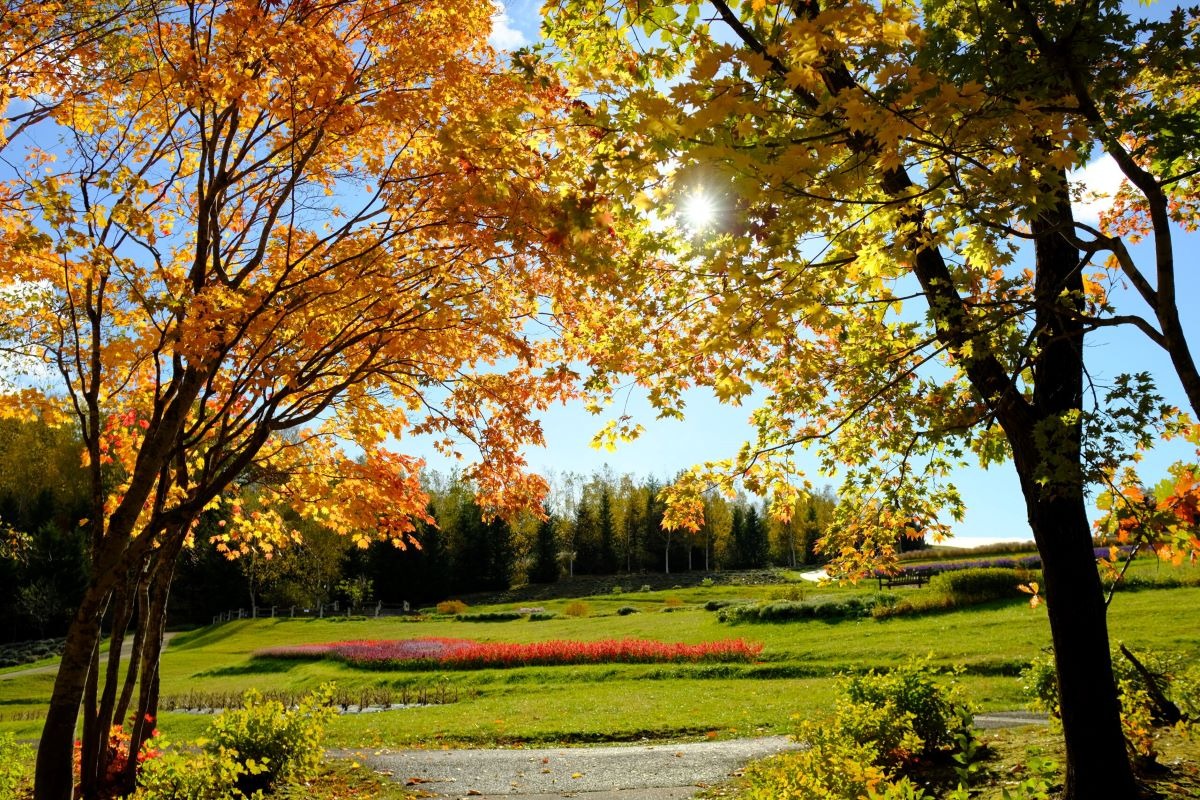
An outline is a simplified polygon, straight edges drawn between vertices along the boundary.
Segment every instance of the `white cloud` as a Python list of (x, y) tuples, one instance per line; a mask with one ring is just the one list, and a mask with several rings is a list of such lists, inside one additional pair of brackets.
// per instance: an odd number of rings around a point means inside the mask
[(1111, 207), (1115, 196), (1125, 176), (1111, 156), (1105, 154), (1071, 176), (1072, 182), (1082, 190), (1080, 198), (1073, 202), (1073, 210), (1077, 220), (1093, 225), (1098, 224), (1100, 215)]
[(523, 33), (513, 25), (513, 20), (509, 15), (503, 2), (493, 0), (494, 12), (492, 18), (492, 30), (488, 41), (495, 50), (513, 50), (521, 47), (528, 43)]

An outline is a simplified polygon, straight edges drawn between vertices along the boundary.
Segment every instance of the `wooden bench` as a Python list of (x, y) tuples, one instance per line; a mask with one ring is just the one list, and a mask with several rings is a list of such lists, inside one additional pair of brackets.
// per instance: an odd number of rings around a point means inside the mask
[(933, 573), (923, 572), (919, 573), (911, 573), (907, 574), (903, 573), (895, 575), (883, 575), (877, 576), (880, 590), (897, 586), (923, 586), (928, 582)]

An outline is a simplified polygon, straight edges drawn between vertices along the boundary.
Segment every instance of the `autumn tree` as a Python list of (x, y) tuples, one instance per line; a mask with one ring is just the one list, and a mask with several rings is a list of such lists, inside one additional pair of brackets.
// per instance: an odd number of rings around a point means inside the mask
[[(489, 515), (537, 502), (545, 484), (523, 474), (520, 445), (541, 441), (532, 413), (569, 393), (570, 372), (544, 368), (554, 342), (523, 330), (559, 291), (542, 223), (561, 205), (542, 178), (548, 158), (535, 117), (561, 99), (553, 83), (530, 69), (519, 75), (501, 67), (487, 43), (492, 7), (477, 3), (191, 1), (174, 3), (28, 2), (2, 13), (6, 161), (0, 253), (4, 277), (0, 342), (14, 364), (31, 365), (24, 382), (5, 397), (6, 412), (51, 414), (78, 425), (87, 466), (90, 579), (71, 624), (38, 749), (37, 800), (67, 800), (73, 794), (72, 749), (81, 705), (83, 712), (79, 797), (96, 798), (115, 755), (107, 745), (109, 726), (132, 716), (134, 750), (149, 736), (157, 703), (157, 657), (174, 566), (206, 508), (229, 512), (216, 544), (229, 553), (270, 550), (296, 534), (276, 508), (293, 508), (364, 545), (376, 537), (404, 543), (424, 516), (426, 497), (417, 477), (421, 462), (389, 452), (383, 445), (416, 432), (432, 433), (449, 453), (467, 441), (481, 456), (469, 474)], [(137, 655), (122, 673), (120, 643), (132, 628)], [(251, 484), (262, 497), (254, 508), (241, 496)], [(106, 658), (99, 640), (104, 619), (111, 632)], [(119, 781), (130, 787), (137, 758)]]
[[(1180, 10), (1161, 22), (1131, 20), (1117, 2), (865, 2), (834, 0), (608, 3), (595, 0), (560, 0), (550, 9), (549, 28), (577, 85), (590, 91), (575, 118), (594, 129), (597, 142), (579, 192), (594, 211), (580, 226), (616, 232), (578, 256), (598, 295), (626, 305), (626, 314), (575, 308), (580, 336), (593, 344), (601, 376), (590, 380), (600, 402), (632, 374), (666, 413), (679, 413), (683, 389), (704, 384), (729, 403), (764, 396), (752, 418), (758, 437), (732, 459), (700, 466), (674, 487), (669, 524), (696, 526), (703, 491), (712, 484), (772, 494), (783, 517), (797, 492), (791, 453), (800, 445), (815, 446), (826, 469), (842, 468), (841, 513), (820, 546), (850, 576), (895, 553), (895, 536), (917, 519), (936, 537), (962, 509), (950, 476), (965, 460), (1013, 461), (1043, 564), (1067, 752), (1066, 798), (1134, 798), (1137, 792), (1123, 742), (1100, 582), (1091, 546), (1084, 492), (1155, 438), (1169, 415), (1147, 374), (1122, 375), (1107, 385), (1088, 384), (1084, 342), (1096, 329), (1122, 326), (1167, 352), (1194, 412), (1200, 408), (1200, 392), (1175, 296), (1175, 238), (1195, 222), (1197, 16)], [(1099, 227), (1075, 219), (1071, 172), (1100, 152), (1113, 159), (1127, 180)], [(692, 202), (711, 205), (714, 222), (663, 226)], [(1152, 313), (1145, 315), (1111, 289), (1126, 280)], [(1135, 260), (1130, 242), (1152, 234), (1150, 255)], [(622, 418), (615, 434), (637, 432)]]

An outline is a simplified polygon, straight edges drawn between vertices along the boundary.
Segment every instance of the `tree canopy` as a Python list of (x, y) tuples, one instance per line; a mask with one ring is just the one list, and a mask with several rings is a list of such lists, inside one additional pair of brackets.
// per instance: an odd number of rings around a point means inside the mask
[[(893, 551), (897, 531), (943, 533), (962, 508), (952, 477), (961, 463), (1014, 461), (1041, 556), (1065, 708), (1069, 797), (1135, 796), (1120, 734), (1101, 597), (1084, 500), (1087, 487), (1107, 483), (1139, 450), (1187, 423), (1157, 395), (1154, 375), (1132, 371), (1103, 386), (1090, 380), (1084, 343), (1099, 328), (1129, 325), (1167, 353), (1194, 412), (1200, 407), (1196, 368), (1179, 318), (1173, 238), (1195, 226), (1197, 14), (1178, 10), (1162, 21), (1132, 19), (1117, 2), (799, 2), (622, 3), (562, 0), (551, 4), (548, 28), (582, 97), (575, 118), (597, 132), (585, 187), (597, 211), (591, 224), (613, 226), (622, 242), (620, 266), (598, 247), (596, 293), (627, 308), (584, 320), (602, 374), (589, 384), (602, 402), (624, 375), (635, 375), (664, 414), (680, 413), (682, 390), (699, 383), (733, 404), (759, 393), (765, 399), (753, 414), (756, 438), (732, 459), (700, 466), (671, 489), (670, 525), (696, 527), (709, 484), (772, 491), (786, 517), (794, 484), (796, 447), (815, 447), (825, 468), (845, 475), (840, 518), (823, 544), (852, 576)], [(1114, 206), (1097, 227), (1074, 218), (1072, 171), (1102, 153), (1113, 160), (1126, 179)], [(703, 195), (717, 212), (706, 226), (661, 223)], [(1114, 766), (1102, 777), (1080, 768), (1084, 758)], [(1154, 247), (1135, 255), (1132, 242), (1151, 235)], [(636, 435), (633, 421), (618, 423), (613, 435)], [(1112, 289), (1125, 281), (1136, 289), (1133, 300)]]

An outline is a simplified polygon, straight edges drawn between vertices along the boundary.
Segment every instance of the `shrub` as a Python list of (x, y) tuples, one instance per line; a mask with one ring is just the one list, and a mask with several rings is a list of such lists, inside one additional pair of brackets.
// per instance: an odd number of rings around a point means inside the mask
[(548, 611), (537, 611), (529, 613), (528, 617), (529, 621), (533, 622), (536, 621), (545, 621), (554, 619), (559, 616), (556, 612)]
[(641, 586), (639, 591), (643, 593), (652, 591), (652, 587), (648, 584), (645, 584)]
[[(810, 745), (806, 750), (785, 754), (748, 765), (744, 773), (749, 789), (740, 796), (745, 800), (926, 800), (931, 796), (913, 782), (911, 772), (929, 755), (941, 754), (956, 746), (971, 754), (977, 749), (969, 726), (970, 712), (960, 698), (958, 686), (942, 687), (926, 662), (914, 662), (885, 674), (872, 673), (843, 680), (834, 718), (826, 724), (801, 723), (796, 736)], [(929, 738), (924, 740), (918, 731), (925, 731)]]
[(517, 611), (495, 611), (493, 612), (481, 612), (455, 615), (458, 621), (471, 622), (503, 622), (523, 619), (525, 615)]
[(333, 694), (332, 685), (326, 685), (301, 700), (295, 710), (287, 710), (280, 701), (264, 700), (257, 690), (248, 690), (243, 697), (243, 708), (224, 712), (212, 722), (205, 750), (210, 755), (223, 760), (231, 751), (245, 770), (236, 777), (237, 789), (249, 797), (257, 791), (269, 792), (278, 781), (305, 780), (314, 776), (323, 759), (322, 744), (325, 726), (335, 713), (329, 703)]
[(837, 618), (870, 616), (875, 608), (888, 604), (895, 605), (895, 595), (881, 593), (865, 597), (851, 597), (834, 600), (806, 601), (781, 600), (758, 604), (738, 603), (732, 600), (723, 607), (718, 606), (718, 619), (723, 622), (748, 623), (781, 622), (819, 618)]
[(1003, 599), (1015, 599), (1023, 596), (1017, 586), (1033, 581), (1041, 580), (1036, 575), (1025, 570), (1002, 568), (973, 568), (941, 573), (932, 577), (929, 584), (931, 591), (953, 598), (956, 605), (969, 605)]
[(34, 758), (32, 748), (16, 742), (12, 733), (0, 733), (0, 797), (9, 798), (18, 796), (18, 789), (28, 789), (32, 777), (28, 768)]
[(468, 608), (467, 604), (460, 600), (448, 600), (437, 603), (436, 609), (438, 614), (454, 615), (463, 614)]
[(707, 611), (717, 611), (731, 606), (745, 604), (745, 600), (723, 599), (714, 599), (706, 602), (703, 607)]
[(623, 606), (618, 608), (616, 614), (623, 616), (641, 612), (637, 607), (629, 606)]
[(781, 588), (773, 589), (768, 596), (772, 600), (802, 601), (806, 599), (808, 594), (808, 585), (792, 584)]
[(684, 601), (680, 598), (672, 596), (665, 599), (664, 603), (666, 607), (678, 608), (684, 606)]
[[(1153, 764), (1157, 757), (1155, 744), (1157, 728), (1175, 721), (1165, 719), (1152, 698), (1146, 678), (1118, 648), (1112, 652), (1113, 671), (1117, 684), (1123, 730), (1129, 751), (1136, 760), (1144, 764)], [(1184, 720), (1194, 720), (1200, 707), (1200, 666), (1188, 665), (1180, 655), (1141, 651), (1133, 654), (1150, 674), (1165, 698), (1176, 705)], [(1034, 659), (1022, 673), (1023, 688), (1035, 708), (1046, 712), (1057, 718), (1060, 712), (1058, 690), (1053, 655), (1045, 652)]]
[(707, 577), (702, 579), (699, 585), (704, 588), (710, 588), (714, 585), (714, 581), (711, 577)]
[(564, 609), (564, 614), (571, 617), (586, 617), (590, 615), (591, 611), (590, 606), (585, 602), (576, 600), (568, 603)]
[(610, 592), (615, 595), (624, 593), (625, 591), (624, 587), (618, 584), (613, 586)]
[(902, 729), (910, 730), (919, 740), (920, 754), (926, 756), (953, 746), (961, 732), (970, 729), (972, 714), (959, 686), (943, 687), (937, 680), (938, 673), (925, 660), (912, 662), (883, 673), (870, 672), (848, 678), (842, 690), (848, 702), (861, 707), (864, 714), (874, 710), (892, 718), (876, 720), (882, 729), (872, 737), (883, 744), (882, 751), (886, 756), (889, 745), (898, 751), (904, 751), (903, 734), (896, 733)]
[[(176, 751), (166, 753), (145, 763), (139, 773), (138, 781), (139, 787), (133, 796), (133, 800), (242, 800), (245, 796), (238, 789), (239, 781), (265, 772), (266, 766), (257, 762), (244, 763), (237, 752), (218, 747), (215, 752), (183, 753)], [(256, 791), (248, 797), (254, 800), (263, 796), (262, 791)]]

